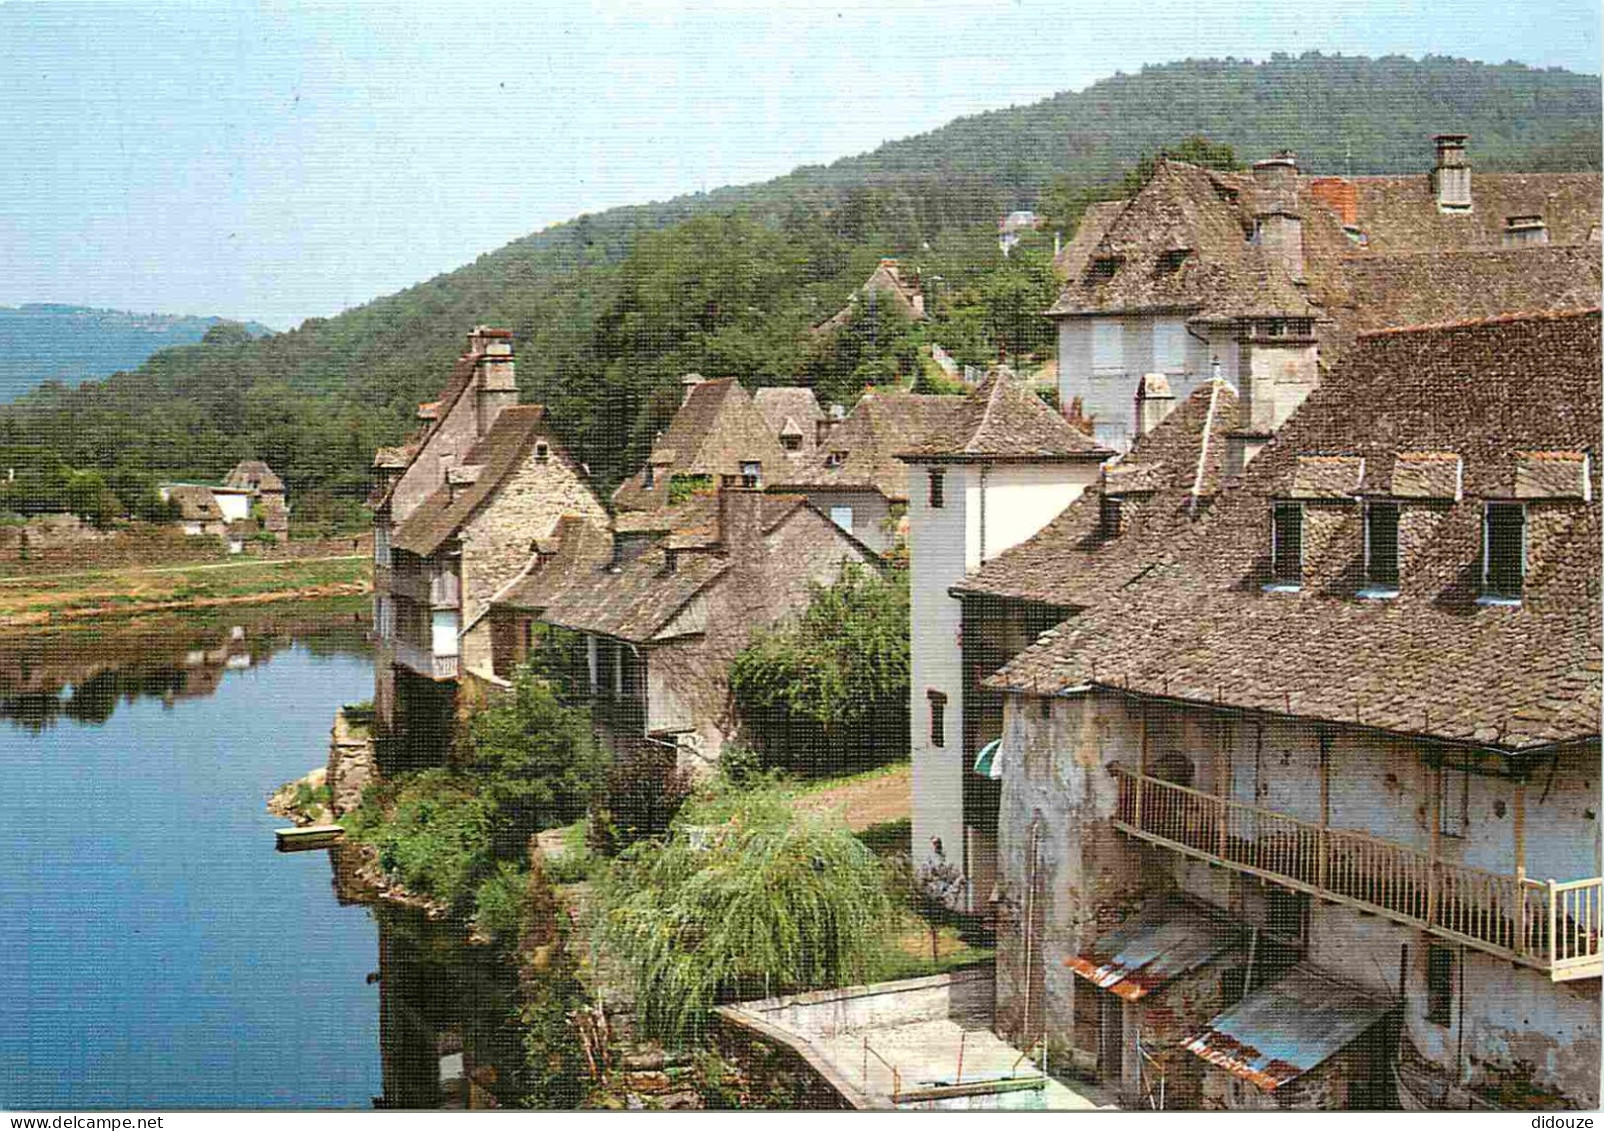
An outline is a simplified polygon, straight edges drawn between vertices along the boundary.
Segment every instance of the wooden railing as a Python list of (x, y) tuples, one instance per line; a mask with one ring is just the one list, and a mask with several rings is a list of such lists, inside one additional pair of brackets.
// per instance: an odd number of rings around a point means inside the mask
[(1550, 972), (1556, 980), (1597, 975), (1604, 964), (1600, 949), (1601, 877), (1564, 882), (1534, 880), (1431, 859), (1425, 851), (1353, 830), (1330, 828), (1281, 813), (1135, 773), (1119, 765), (1112, 767), (1120, 787), (1115, 825), (1138, 837), (1337, 901), (1346, 902)]

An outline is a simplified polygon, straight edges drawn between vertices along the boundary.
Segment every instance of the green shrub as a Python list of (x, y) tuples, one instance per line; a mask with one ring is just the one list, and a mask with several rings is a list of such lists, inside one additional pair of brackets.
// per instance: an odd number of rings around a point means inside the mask
[(735, 995), (780, 993), (854, 982), (868, 971), (894, 910), (880, 861), (832, 815), (799, 810), (776, 790), (747, 794), (734, 802), (727, 821), (707, 823), (712, 814), (699, 805), (686, 805), (666, 842), (643, 841), (617, 859), (603, 888), (598, 938), (606, 952), (620, 959), (633, 976), (638, 1021), (646, 1031), (666, 1041), (699, 1035), (712, 1004)]
[(353, 838), (376, 847), (380, 868), (413, 892), (436, 898), (465, 913), (476, 884), (491, 871), (490, 837), (491, 809), (472, 781), (458, 771), (430, 769), (399, 776), (364, 792), (363, 802), (346, 824)]
[(475, 892), (474, 905), (474, 925), (479, 934), (494, 943), (514, 941), (522, 925), (527, 902), (529, 875), (526, 869), (507, 861), (499, 861), (489, 877), (480, 882)]

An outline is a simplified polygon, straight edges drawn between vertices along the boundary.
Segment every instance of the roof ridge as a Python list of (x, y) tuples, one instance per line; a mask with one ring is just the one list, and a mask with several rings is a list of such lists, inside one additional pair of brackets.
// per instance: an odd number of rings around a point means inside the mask
[(1477, 318), (1385, 328), (1360, 332), (1356, 337), (1363, 339), (1430, 331), (1488, 326), (1524, 322), (1550, 321), (1584, 317), (1602, 312), (1599, 305), (1559, 310), (1533, 310), (1508, 313)]

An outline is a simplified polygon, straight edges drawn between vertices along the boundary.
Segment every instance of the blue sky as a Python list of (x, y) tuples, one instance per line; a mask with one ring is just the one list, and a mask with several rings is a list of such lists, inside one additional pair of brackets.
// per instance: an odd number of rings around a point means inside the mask
[(1539, 3), (1514, 15), (1506, 1), (1344, 3), (1082, 0), (876, 0), (863, 4), (610, 2), (503, 6), (399, 2), (353, 8), (278, 4), (0, 4), (0, 303), (47, 301), (259, 319), (278, 328), (333, 313), (461, 265), (511, 239), (587, 211), (769, 177), (932, 128), (960, 114), (1025, 103), (1148, 63), (1203, 56), (1265, 57), (1274, 52), (1445, 54), (1600, 72), (1598, 0)]

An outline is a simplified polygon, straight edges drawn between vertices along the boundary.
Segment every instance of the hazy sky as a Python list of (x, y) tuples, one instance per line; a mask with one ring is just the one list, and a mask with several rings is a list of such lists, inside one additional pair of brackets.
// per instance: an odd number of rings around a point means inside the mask
[(1445, 54), (1600, 72), (1599, 0), (1566, 0), (1517, 9), (1505, 0), (1223, 4), (1210, 0), (870, 0), (864, 4), (615, 2), (478, 6), (441, 0), (346, 9), (303, 5), (0, 4), (0, 304), (50, 300), (158, 312), (234, 315), (285, 328), (310, 315), (328, 315), (458, 266), (519, 236), (587, 211), (769, 177), (932, 128), (960, 114), (1028, 102), (1145, 64), (1206, 55), (1262, 58), (1274, 52)]

